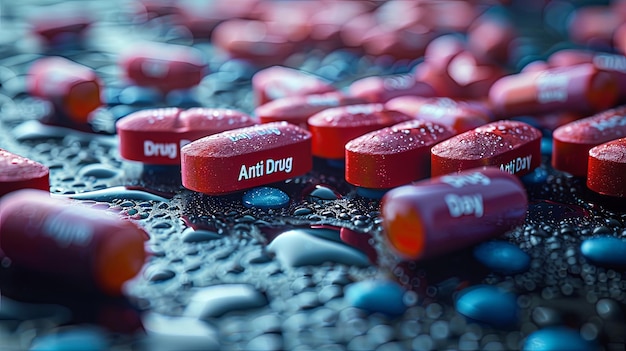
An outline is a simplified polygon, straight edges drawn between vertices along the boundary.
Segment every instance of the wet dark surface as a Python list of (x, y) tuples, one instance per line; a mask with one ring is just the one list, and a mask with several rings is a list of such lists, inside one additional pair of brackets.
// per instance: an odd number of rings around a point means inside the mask
[[(343, 178), (343, 169), (316, 158), (313, 170), (305, 175), (268, 186), (275, 188), (255, 196), (241, 192), (216, 198), (186, 190), (180, 185), (180, 167), (143, 165), (120, 159), (113, 127), (115, 120), (135, 110), (163, 106), (199, 106), (235, 108), (251, 114), (254, 106), (249, 78), (257, 68), (241, 60), (226, 60), (205, 40), (193, 39), (190, 33), (168, 23), (167, 16), (148, 20), (135, 18), (130, 1), (83, 1), (99, 14), (86, 39), (78, 47), (43, 48), (26, 30), (23, 18), (38, 7), (28, 2), (1, 3), (0, 90), (0, 147), (42, 163), (50, 168), (51, 192), (137, 222), (150, 235), (145, 247), (151, 254), (141, 273), (127, 285), (123, 298), (109, 298), (73, 282), (21, 270), (3, 258), (0, 270), (0, 350), (42, 349), (71, 350), (282, 350), (520, 350), (530, 334), (540, 329), (548, 330), (540, 339), (579, 338), (602, 350), (626, 349), (626, 302), (623, 258), (606, 259), (605, 243), (595, 237), (626, 237), (624, 201), (606, 198), (588, 191), (582, 180), (551, 169), (545, 151), (541, 168), (524, 178), (530, 201), (527, 222), (496, 239), (519, 248), (508, 254), (530, 260), (527, 265), (502, 266), (502, 259), (476, 260), (476, 252), (495, 252), (489, 248), (473, 248), (424, 262), (402, 262), (391, 253), (382, 236), (379, 200), (363, 198)], [(49, 103), (27, 96), (23, 81), (28, 65), (42, 55), (61, 54), (95, 69), (105, 83), (106, 102), (90, 127), (98, 133), (88, 133), (44, 125), (37, 122), (51, 113)], [(129, 86), (120, 81), (115, 59), (121, 48), (141, 39), (195, 46), (205, 54), (211, 71), (197, 88), (164, 95), (149, 89)], [(416, 63), (405, 60), (395, 64), (342, 50), (327, 52), (314, 50), (293, 55), (286, 62), (327, 78), (340, 87), (366, 75), (409, 72)], [(529, 30), (526, 45), (519, 48), (527, 57), (543, 53), (551, 47)], [(550, 333), (548, 327), (567, 327), (575, 334)], [(529, 11), (521, 16), (531, 24), (542, 17)], [(544, 25), (561, 27), (557, 15)]]

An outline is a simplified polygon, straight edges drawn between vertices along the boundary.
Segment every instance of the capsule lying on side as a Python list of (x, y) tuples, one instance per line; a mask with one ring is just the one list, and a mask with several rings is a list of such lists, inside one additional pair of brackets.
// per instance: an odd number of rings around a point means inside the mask
[(517, 177), (493, 167), (487, 167), (468, 170), (459, 173), (446, 175), (395, 188), (386, 193), (381, 202), (382, 225), (388, 242), (394, 251), (404, 258), (411, 260), (432, 258), (464, 248), (500, 235), (513, 227), (522, 223), (526, 216), (528, 202), (525, 189)]

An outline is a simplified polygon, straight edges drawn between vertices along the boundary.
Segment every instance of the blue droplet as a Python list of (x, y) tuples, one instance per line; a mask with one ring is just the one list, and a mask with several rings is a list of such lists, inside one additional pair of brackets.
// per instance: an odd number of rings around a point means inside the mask
[(278, 189), (270, 187), (260, 187), (247, 191), (242, 198), (244, 206), (250, 208), (254, 207), (264, 209), (273, 209), (286, 207), (289, 203), (290, 199), (286, 193)]
[(99, 179), (106, 179), (114, 177), (120, 174), (120, 170), (111, 167), (103, 164), (92, 164), (84, 166), (80, 169), (79, 174), (83, 177), (93, 177)]
[(305, 190), (305, 193), (308, 193), (308, 196), (314, 200), (334, 200), (341, 199), (342, 196), (336, 191), (328, 186), (324, 185), (318, 185), (320, 184), (314, 186), (310, 189)]
[(484, 285), (480, 285), (462, 290), (456, 302), (456, 308), (459, 313), (472, 320), (490, 325), (494, 327), (509, 327), (515, 324), (518, 320), (518, 309), (515, 296), (514, 295), (494, 286)]
[(510, 243), (501, 241), (490, 241), (478, 245), (474, 250), (474, 256), (477, 260), (488, 268), (499, 273), (510, 274), (520, 273), (526, 271), (530, 265), (530, 256), (519, 248), (519, 247)]
[(626, 240), (610, 236), (601, 236), (584, 240), (581, 245), (581, 252), (584, 257), (596, 264), (610, 266), (617, 266), (621, 267), (626, 266)]
[(542, 156), (543, 155), (551, 155), (552, 153), (553, 139), (550, 137), (543, 137), (541, 140), (541, 144), (540, 148)]
[(35, 339), (30, 349), (32, 351), (103, 351), (108, 349), (107, 337), (105, 333), (97, 328), (76, 327), (74, 328), (57, 333), (46, 335)]
[(403, 298), (406, 291), (401, 286), (394, 282), (389, 280), (368, 280), (351, 284), (346, 289), (345, 298), (351, 306), (366, 310), (372, 312), (378, 312), (390, 315), (400, 315), (404, 313), (407, 308)]
[(538, 167), (532, 172), (526, 175), (521, 177), (522, 182), (526, 184), (540, 184), (544, 183), (547, 179), (548, 175), (548, 173), (546, 169), (542, 167)]
[(594, 343), (584, 340), (578, 331), (564, 327), (549, 327), (534, 332), (529, 335), (524, 342), (522, 350), (525, 351), (559, 351), (563, 350), (574, 351), (591, 351), (600, 349)]

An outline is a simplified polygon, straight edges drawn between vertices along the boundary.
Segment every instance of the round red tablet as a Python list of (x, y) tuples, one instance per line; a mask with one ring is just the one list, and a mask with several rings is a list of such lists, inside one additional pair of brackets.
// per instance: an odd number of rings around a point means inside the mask
[(566, 172), (579, 177), (587, 177), (587, 162), (583, 162), (588, 156), (588, 150), (597, 145), (619, 138), (626, 137), (626, 106), (622, 106), (595, 115), (566, 124), (556, 129), (553, 133), (553, 137), (552, 166), (556, 169)]
[(306, 130), (286, 122), (273, 122), (224, 132), (205, 137), (188, 144), (181, 149), (181, 162), (182, 184), (188, 189), (212, 195), (219, 195), (238, 191), (262, 185), (281, 181), (301, 175), (310, 171), (312, 167), (311, 144), (311, 134)]
[(120, 143), (119, 151), (122, 157), (126, 159), (156, 165), (180, 165), (180, 148), (190, 142), (203, 137), (228, 130), (255, 125), (253, 118), (242, 112), (229, 109), (195, 108), (184, 110), (177, 108), (162, 108), (143, 110), (133, 113), (119, 120), (116, 124), (117, 133)]
[(383, 103), (395, 97), (408, 95), (412, 96), (431, 97), (436, 95), (435, 91), (428, 83), (417, 81), (412, 74), (399, 74), (388, 76), (373, 76), (360, 79), (353, 82), (348, 89), (349, 94), (356, 97), (361, 98), (371, 103)]
[(430, 176), (430, 148), (437, 143), (455, 135), (452, 131), (443, 125), (431, 122), (416, 120), (412, 120), (365, 134), (348, 142), (345, 146), (345, 177), (347, 182), (357, 186), (374, 189), (388, 189)]
[(252, 84), (256, 105), (259, 106), (276, 99), (291, 96), (297, 96), (326, 93), (336, 91), (330, 82), (309, 73), (295, 69), (282, 66), (274, 66), (262, 70), (256, 73), (252, 78)]
[(587, 186), (592, 190), (601, 194), (619, 197), (626, 197), (626, 138), (620, 138), (594, 147), (589, 150), (588, 167)]
[(433, 177), (477, 167), (490, 165), (498, 167), (502, 171), (519, 176), (526, 175), (541, 164), (541, 154), (540, 147), (542, 134), (539, 130), (523, 122), (504, 120), (490, 123), (450, 138), (434, 146), (431, 150), (431, 171)]
[(50, 188), (49, 177), (49, 169), (44, 165), (21, 156), (12, 153), (0, 148), (0, 197), (11, 192), (22, 189), (29, 188), (44, 190), (48, 192)]

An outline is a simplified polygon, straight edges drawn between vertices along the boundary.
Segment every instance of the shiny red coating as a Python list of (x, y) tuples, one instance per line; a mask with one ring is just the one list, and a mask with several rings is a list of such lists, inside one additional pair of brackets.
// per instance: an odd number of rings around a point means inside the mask
[(49, 175), (49, 169), (44, 165), (24, 157), (15, 154), (0, 148), (0, 197), (14, 191), (27, 188), (38, 189), (46, 191), (50, 190)]
[(505, 172), (519, 176), (528, 174), (541, 164), (541, 153), (540, 148), (542, 135), (539, 130), (525, 123), (517, 121), (504, 120), (490, 123), (477, 128), (455, 136), (436, 145), (431, 150), (431, 173), (433, 177), (482, 166), (495, 166)]
[(411, 117), (400, 112), (385, 109), (383, 104), (361, 104), (327, 109), (314, 115), (308, 119), (309, 130), (312, 132), (312, 151), (314, 156), (330, 159), (344, 159), (345, 155), (345, 146), (347, 142), (369, 132), (394, 125), (404, 121), (411, 120)]
[(456, 174), (448, 174), (392, 189), (383, 196), (380, 207), (384, 234), (391, 249), (406, 260), (419, 260), (437, 257), (501, 235), (515, 226), (523, 223), (526, 216), (528, 201), (525, 188), (515, 176), (493, 167), (466, 170)]
[(384, 105), (387, 109), (401, 112), (420, 120), (430, 121), (442, 124), (452, 129), (457, 133), (461, 133), (475, 128), (490, 122), (492, 118), (486, 106), (479, 102), (473, 102), (458, 100), (447, 98), (427, 98), (408, 96), (402, 96), (389, 101)]
[(517, 30), (509, 19), (502, 16), (498, 16), (489, 14), (485, 14), (474, 21), (468, 30), (467, 35), (467, 45), (469, 50), (482, 62), (492, 62), (506, 64), (510, 57), (510, 52), (512, 48), (512, 44), (517, 37)]
[(613, 34), (618, 27), (623, 23), (624, 19), (619, 13), (609, 6), (598, 5), (596, 6), (586, 6), (578, 8), (570, 17), (568, 21), (568, 30), (569, 38), (575, 43), (590, 47), (605, 48), (610, 48), (613, 42)]
[(88, 67), (61, 57), (54, 56), (39, 59), (30, 67), (26, 81), (28, 94), (50, 101), (58, 112), (75, 124), (84, 124), (88, 122), (90, 114), (103, 104), (101, 98), (102, 83), (95, 71)]
[(336, 89), (330, 82), (312, 74), (299, 70), (282, 66), (274, 66), (258, 71), (252, 78), (252, 84), (256, 105), (259, 106), (276, 99), (285, 97), (327, 93), (336, 91)]
[(110, 295), (120, 295), (125, 282), (135, 276), (143, 266), (146, 256), (144, 248), (146, 233), (139, 227), (133, 223), (101, 210), (80, 205), (66, 199), (52, 198), (47, 191), (28, 189), (14, 192), (0, 199), (0, 250), (17, 266), (47, 274), (65, 278), (68, 282), (82, 287), (86, 286), (95, 287)]
[(206, 136), (233, 129), (255, 125), (254, 119), (245, 113), (235, 110), (214, 108), (192, 108), (185, 110), (177, 108), (161, 108), (144, 110), (133, 113), (119, 120), (116, 124), (120, 154), (125, 159), (156, 165), (180, 165), (180, 148), (190, 142)]
[(436, 93), (432, 86), (425, 82), (417, 81), (412, 74), (397, 74), (399, 75), (381, 76), (373, 76), (362, 78), (353, 82), (348, 89), (348, 93), (352, 96), (358, 97), (371, 103), (383, 103), (400, 96), (410, 96), (433, 97)]
[(262, 185), (281, 181), (307, 173), (312, 167), (311, 142), (311, 134), (306, 130), (286, 122), (274, 122), (224, 132), (205, 137), (188, 144), (181, 149), (181, 162), (182, 184), (188, 189), (211, 195), (219, 195), (238, 191)]
[(87, 11), (71, 4), (63, 3), (39, 7), (28, 20), (32, 31), (41, 38), (48, 44), (53, 45), (71, 43), (75, 43), (81, 40), (84, 33), (91, 25), (93, 20)]
[(489, 62), (480, 62), (478, 58), (470, 51), (463, 51), (451, 58), (446, 70), (447, 74), (452, 80), (456, 86), (454, 89), (456, 93), (455, 97), (471, 99), (483, 99), (487, 98), (491, 86), (499, 79), (503, 77), (506, 73), (500, 65)]
[(626, 137), (626, 106), (621, 106), (616, 108), (599, 113), (564, 125), (556, 129), (553, 133), (553, 137), (552, 166), (556, 169), (566, 172), (579, 177), (587, 177), (587, 163), (583, 161), (588, 158), (588, 151), (593, 147), (615, 139)]
[(545, 71), (531, 72), (525, 72), (504, 77), (494, 83), (489, 92), (489, 100), (496, 115), (502, 118), (517, 116), (569, 111), (583, 113), (602, 111), (614, 105), (618, 96), (618, 91), (616, 79), (612, 74), (598, 69), (592, 64), (582, 64), (573, 66), (553, 68)]
[(254, 112), (261, 123), (266, 123), (278, 121), (286, 121), (304, 128), (308, 128), (307, 121), (309, 117), (328, 108), (350, 105), (368, 103), (364, 99), (357, 97), (352, 97), (340, 92), (330, 92), (330, 93), (306, 95), (300, 96), (291, 96), (277, 99), (269, 102), (256, 108)]
[(606, 195), (620, 197), (626, 197), (626, 138), (620, 138), (594, 147), (589, 150), (587, 181), (587, 187), (592, 190), (601, 194)]
[(196, 86), (203, 78), (207, 65), (201, 52), (196, 48), (179, 45), (156, 43), (145, 43), (130, 46), (120, 56), (119, 63), (127, 79), (137, 85), (154, 87), (164, 92), (180, 89), (187, 89)]
[(418, 120), (412, 120), (374, 131), (361, 136), (350, 141), (345, 145), (345, 178), (347, 182), (357, 186), (374, 189), (388, 189), (430, 176), (430, 147), (454, 135), (453, 131), (441, 124)]

